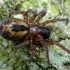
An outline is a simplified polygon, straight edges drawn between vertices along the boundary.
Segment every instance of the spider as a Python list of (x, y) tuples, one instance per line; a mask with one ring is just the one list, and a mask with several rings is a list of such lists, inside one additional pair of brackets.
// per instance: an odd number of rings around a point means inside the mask
[[(30, 45), (30, 48), (32, 52), (28, 61), (31, 62), (33, 59), (33, 57), (35, 53), (35, 48), (37, 48), (33, 46), (38, 45), (44, 46), (43, 47), (46, 53), (47, 61), (49, 63), (50, 63), (49, 56), (48, 45), (53, 45), (54, 44), (58, 46), (64, 50), (65, 51), (69, 53), (70, 55), (70, 50), (64, 47), (64, 46), (57, 42), (50, 39), (49, 38), (51, 33), (52, 27), (51, 27), (47, 24), (52, 23), (54, 23), (58, 21), (67, 21), (68, 23), (69, 19), (67, 18), (60, 18), (48, 20), (44, 22), (40, 23), (39, 21), (46, 15), (46, 10), (42, 10), (42, 11), (38, 13), (35, 11), (31, 9), (26, 10), (28, 11), (11, 11), (9, 14), (9, 18), (6, 19), (1, 22), (0, 27), (0, 35), (6, 39), (10, 40), (16, 43), (17, 44), (13, 47), (18, 48), (22, 46), (29, 45)], [(22, 14), (23, 18), (24, 19), (13, 18), (11, 18), (13, 17), (11, 16), (15, 14)], [(32, 15), (30, 18), (29, 15), (27, 14), (32, 13)]]

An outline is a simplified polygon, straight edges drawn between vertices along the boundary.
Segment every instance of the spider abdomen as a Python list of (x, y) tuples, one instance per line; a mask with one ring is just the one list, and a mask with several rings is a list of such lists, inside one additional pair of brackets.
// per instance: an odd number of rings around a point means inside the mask
[(19, 20), (19, 18), (16, 22), (16, 18), (12, 19), (14, 18), (9, 18), (5, 20), (4, 19), (0, 26), (0, 32), (1, 36), (5, 38), (10, 40), (15, 41), (22, 39), (27, 35), (28, 31), (28, 26), (26, 22), (22, 20)]

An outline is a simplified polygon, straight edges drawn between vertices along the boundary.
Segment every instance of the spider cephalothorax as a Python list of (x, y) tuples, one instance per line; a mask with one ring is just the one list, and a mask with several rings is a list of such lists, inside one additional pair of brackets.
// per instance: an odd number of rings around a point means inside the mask
[[(46, 25), (50, 23), (53, 23), (59, 21), (67, 21), (70, 19), (66, 18), (59, 18), (51, 20), (48, 20), (42, 23), (39, 22), (40, 20), (41, 19), (45, 16), (46, 12), (47, 11), (43, 10), (37, 14), (36, 12), (30, 9), (26, 10), (28, 11), (14, 11), (10, 12), (9, 16), (10, 17), (6, 19), (1, 22), (0, 28), (0, 32), (1, 36), (12, 41), (16, 42), (19, 41), (17, 42), (21, 41), (20, 42), (19, 44), (14, 46), (16, 48), (21, 47), (19, 46), (30, 45), (30, 47), (32, 51), (32, 53), (30, 57), (29, 62), (32, 61), (33, 56), (35, 53), (35, 49), (34, 45), (42, 45), (44, 48), (45, 49), (48, 63), (49, 63), (49, 58), (48, 49), (48, 45), (56, 44), (57, 45), (67, 52), (70, 53), (70, 50), (69, 50), (59, 43), (51, 40), (49, 39), (51, 31), (51, 29), (49, 25), (47, 27)], [(11, 16), (12, 14), (22, 14), (24, 18), (25, 19), (11, 18)], [(32, 17), (29, 18), (28, 13), (31, 12), (33, 14)]]

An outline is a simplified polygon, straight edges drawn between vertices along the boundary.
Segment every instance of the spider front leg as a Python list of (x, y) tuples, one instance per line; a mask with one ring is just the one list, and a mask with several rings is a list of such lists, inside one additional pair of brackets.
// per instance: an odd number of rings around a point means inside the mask
[(45, 25), (50, 23), (54, 23), (58, 21), (66, 21), (68, 24), (69, 19), (67, 18), (58, 18), (56, 19), (48, 20), (42, 23), (41, 22), (41, 26), (45, 26)]
[(58, 46), (64, 50), (65, 51), (69, 53), (70, 55), (70, 50), (64, 47), (64, 46), (57, 42), (51, 40), (47, 40), (45, 41), (49, 44), (47, 45), (53, 45), (54, 44)]
[(40, 34), (39, 36), (38, 34), (38, 38), (40, 42), (43, 46), (45, 51), (46, 51), (46, 55), (48, 64), (50, 64), (49, 55), (48, 47), (47, 43)]

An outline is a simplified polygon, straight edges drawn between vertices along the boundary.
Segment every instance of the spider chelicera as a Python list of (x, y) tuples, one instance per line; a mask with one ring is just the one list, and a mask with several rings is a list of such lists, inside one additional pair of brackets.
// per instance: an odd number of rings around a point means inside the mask
[[(64, 50), (65, 51), (69, 53), (70, 53), (70, 50), (64, 47), (64, 46), (57, 42), (53, 41), (49, 39), (51, 32), (52, 29), (50, 28), (53, 28), (48, 25), (50, 23), (54, 23), (58, 21), (67, 21), (68, 23), (69, 19), (67, 18), (59, 18), (45, 21), (45, 22), (40, 23), (39, 21), (46, 15), (46, 11), (44, 10), (40, 11), (42, 12), (36, 13), (36, 11), (31, 10), (33, 9), (29, 9), (26, 11), (14, 11), (10, 12), (9, 16), (10, 17), (6, 19), (1, 22), (0, 27), (0, 32), (1, 36), (7, 39), (15, 42), (16, 44), (17, 42), (20, 44), (17, 44), (13, 47), (18, 48), (22, 46), (29, 45), (30, 45), (30, 47), (32, 51), (31, 55), (28, 61), (31, 62), (35, 53), (35, 45), (39, 45), (43, 46), (43, 47), (46, 52), (47, 62), (50, 63), (48, 49), (48, 45), (53, 45), (54, 44), (58, 46)], [(12, 18), (12, 16), (11, 18), (12, 14), (22, 14), (24, 18), (25, 19)], [(28, 14), (29, 12), (33, 14), (30, 18)]]

